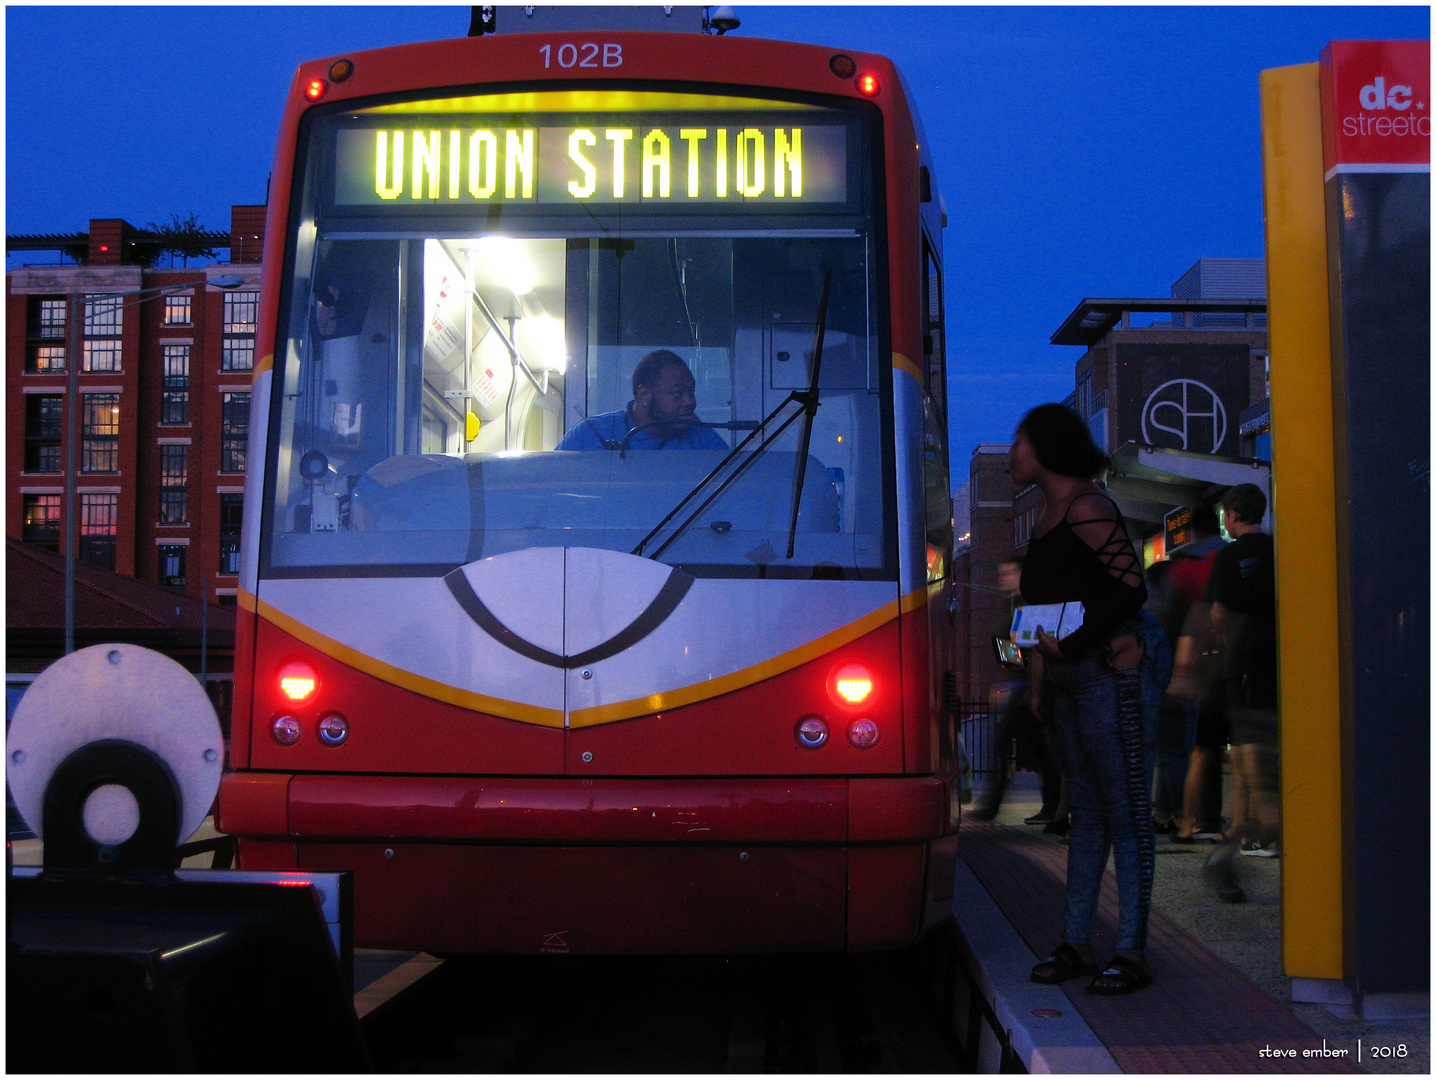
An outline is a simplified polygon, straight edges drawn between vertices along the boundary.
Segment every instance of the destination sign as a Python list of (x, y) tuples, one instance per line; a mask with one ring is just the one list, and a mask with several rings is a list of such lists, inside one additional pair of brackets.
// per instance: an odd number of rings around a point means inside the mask
[(465, 127), (449, 115), (428, 123), (424, 119), (387, 117), (383, 127), (340, 127), (336, 134), (335, 204), (345, 205), (641, 204), (704, 205), (706, 209), (842, 203), (847, 201), (847, 128), (843, 125), (784, 125), (737, 122), (730, 113), (718, 124), (691, 115), (672, 123), (597, 122), (567, 126), (501, 126), (491, 122)]

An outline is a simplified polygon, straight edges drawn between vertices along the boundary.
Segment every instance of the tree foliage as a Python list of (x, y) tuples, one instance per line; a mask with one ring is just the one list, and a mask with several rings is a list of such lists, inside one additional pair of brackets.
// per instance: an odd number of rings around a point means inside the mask
[(162, 225), (150, 222), (148, 228), (155, 238), (155, 254), (169, 253), (184, 260), (183, 265), (188, 266), (188, 258), (215, 258), (218, 252), (208, 246), (205, 229), (199, 222), (195, 213), (191, 213), (182, 220), (179, 215), (172, 213), (170, 223)]

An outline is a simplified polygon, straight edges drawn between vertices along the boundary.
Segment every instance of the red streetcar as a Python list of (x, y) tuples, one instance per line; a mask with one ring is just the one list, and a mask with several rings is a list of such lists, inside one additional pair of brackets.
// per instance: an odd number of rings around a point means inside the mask
[(230, 768), (221, 785), (220, 820), (246, 868), (354, 871), (356, 945), (449, 952), (714, 952), (903, 947), (950, 911), (958, 817), (952, 715), (951, 533), (941, 299), (941, 212), (925, 138), (900, 75), (887, 58), (798, 44), (695, 34), (592, 31), (488, 36), (384, 49), (304, 64), (288, 100), (272, 180), (253, 403)]

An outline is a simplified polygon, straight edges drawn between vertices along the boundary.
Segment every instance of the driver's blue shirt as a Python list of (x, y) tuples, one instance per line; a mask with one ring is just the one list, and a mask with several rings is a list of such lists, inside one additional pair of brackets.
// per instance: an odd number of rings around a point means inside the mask
[[(568, 432), (558, 446), (557, 450), (602, 450), (605, 442), (618, 445), (635, 425), (626, 408), (586, 418)], [(664, 433), (659, 427), (646, 427), (634, 433), (628, 443), (628, 448), (638, 450), (669, 449), (692, 450), (728, 450), (726, 443), (713, 429), (691, 425), (681, 434)]]

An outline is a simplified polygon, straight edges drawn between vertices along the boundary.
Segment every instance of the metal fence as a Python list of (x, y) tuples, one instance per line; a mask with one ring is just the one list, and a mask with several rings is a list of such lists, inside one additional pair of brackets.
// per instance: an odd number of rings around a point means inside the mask
[(958, 730), (972, 775), (983, 775), (994, 770), (995, 766), (993, 750), (999, 716), (990, 704), (979, 702), (963, 702), (957, 706)]

